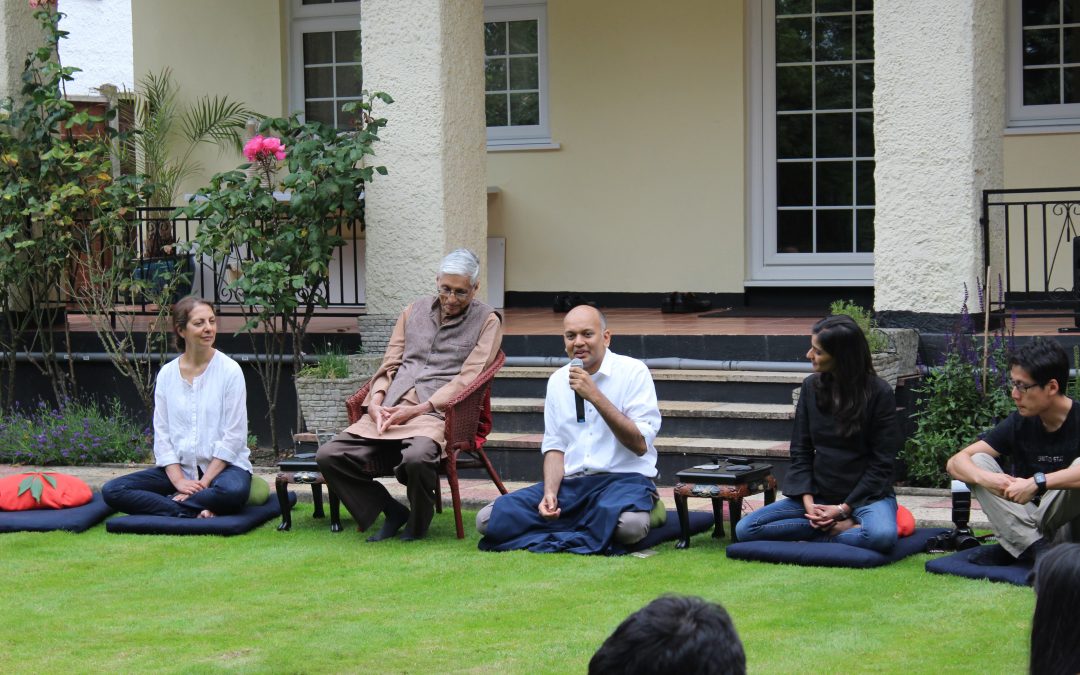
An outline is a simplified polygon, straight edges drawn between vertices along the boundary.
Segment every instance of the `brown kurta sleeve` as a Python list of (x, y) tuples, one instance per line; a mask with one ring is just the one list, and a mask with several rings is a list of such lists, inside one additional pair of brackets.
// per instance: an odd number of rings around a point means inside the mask
[(466, 359), (459, 374), (437, 390), (429, 399), (436, 411), (441, 412), (452, 399), (469, 385), (489, 364), (493, 362), (501, 346), (502, 332), (502, 325), (501, 320), (496, 312), (491, 312), (485, 321), (475, 347)]
[(381, 365), (373, 377), (373, 382), (368, 394), (363, 403), (365, 407), (369, 406), (374, 394), (381, 392), (384, 396), (403, 359), (405, 343), (405, 324), (410, 307), (406, 307), (399, 316), (390, 337)]

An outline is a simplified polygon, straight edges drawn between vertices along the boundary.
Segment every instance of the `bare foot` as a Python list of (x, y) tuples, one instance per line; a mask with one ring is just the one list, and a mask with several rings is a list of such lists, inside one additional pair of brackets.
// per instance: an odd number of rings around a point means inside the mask
[(842, 521), (836, 521), (827, 533), (829, 536), (834, 537), (854, 527), (859, 525), (849, 518)]
[(217, 515), (208, 509), (204, 509), (198, 514), (197, 518), (212, 518)]

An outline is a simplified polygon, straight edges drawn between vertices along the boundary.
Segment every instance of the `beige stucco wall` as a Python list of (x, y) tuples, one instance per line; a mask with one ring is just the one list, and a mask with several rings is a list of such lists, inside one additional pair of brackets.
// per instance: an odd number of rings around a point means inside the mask
[(683, 291), (742, 292), (745, 254), (745, 192), (744, 25), (742, 0), (682, 0), (672, 4), (643, 0), (549, 0), (548, 25), (551, 132), (559, 151), (488, 152), (488, 182), (502, 191), (489, 199), (489, 234), (506, 237), (506, 288), (510, 291), (587, 291), (630, 292)]
[[(288, 39), (283, 0), (183, 0), (140, 0), (132, 2), (133, 44), (136, 81), (148, 72), (158, 73), (164, 67), (170, 68), (182, 98), (192, 99), (205, 94), (226, 96), (266, 115), (280, 115), (286, 113), (285, 62)], [(191, 192), (205, 184), (214, 172), (233, 168), (243, 161), (239, 153), (229, 152), (222, 154), (211, 146), (198, 150), (193, 158), (205, 167), (203, 173), (181, 185), (181, 192)]]

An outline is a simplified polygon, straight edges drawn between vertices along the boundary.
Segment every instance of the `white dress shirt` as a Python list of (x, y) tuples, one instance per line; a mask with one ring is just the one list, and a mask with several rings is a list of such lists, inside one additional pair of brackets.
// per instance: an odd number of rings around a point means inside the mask
[(636, 425), (645, 441), (647, 449), (644, 455), (638, 456), (619, 442), (603, 418), (589, 401), (585, 401), (585, 423), (577, 423), (574, 391), (569, 386), (569, 365), (559, 368), (548, 380), (544, 411), (545, 431), (541, 452), (556, 450), (564, 452), (564, 471), (567, 476), (581, 472), (638, 473), (649, 478), (657, 476), (657, 452), (653, 443), (662, 424), (654, 384), (647, 367), (639, 360), (616, 354), (608, 350), (596, 374), (590, 376), (604, 396)]
[(158, 374), (155, 387), (154, 431), (154, 450), (157, 467), (180, 464), (186, 479), (198, 480), (198, 468), (205, 472), (214, 457), (251, 472), (247, 442), (246, 384), (240, 365), (216, 349), (206, 369), (189, 384), (180, 374), (179, 358), (166, 363)]

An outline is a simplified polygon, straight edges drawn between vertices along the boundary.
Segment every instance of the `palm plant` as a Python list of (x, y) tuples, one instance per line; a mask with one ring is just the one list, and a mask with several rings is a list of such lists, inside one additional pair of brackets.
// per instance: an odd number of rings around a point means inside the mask
[(168, 67), (157, 73), (146, 73), (136, 86), (129, 127), (136, 131), (123, 151), (134, 152), (141, 170), (155, 186), (148, 200), (148, 206), (164, 207), (171, 206), (181, 182), (202, 171), (202, 166), (192, 158), (195, 149), (206, 143), (217, 145), (221, 150), (232, 148), (239, 152), (242, 146), (242, 132), (250, 119), (264, 117), (225, 96), (202, 96), (189, 103), (181, 102), (178, 97), (179, 90)]

